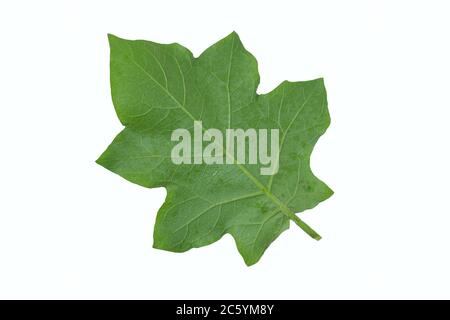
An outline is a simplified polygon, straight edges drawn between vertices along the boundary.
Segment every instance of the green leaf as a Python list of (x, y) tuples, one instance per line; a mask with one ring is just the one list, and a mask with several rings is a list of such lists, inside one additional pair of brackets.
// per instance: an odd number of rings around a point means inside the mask
[[(233, 32), (207, 49), (196, 59), (188, 49), (178, 44), (160, 44), (143, 40), (131, 41), (109, 35), (111, 54), (111, 84), (112, 98), (118, 117), (125, 127), (96, 162), (127, 180), (148, 188), (161, 187), (167, 188), (167, 196), (157, 215), (154, 233), (154, 248), (180, 252), (214, 243), (227, 233), (232, 235), (247, 266), (256, 263), (270, 244), (288, 227), (291, 220), (317, 241), (321, 237), (295, 214), (311, 208), (330, 197), (333, 192), (310, 171), (310, 155), (317, 140), (324, 133), (330, 122), (323, 79), (300, 82), (284, 82), (268, 94), (256, 95), (259, 79), (257, 61), (243, 46), (237, 34)], [(173, 164), (170, 155), (176, 142), (171, 141), (171, 133), (177, 128), (185, 128), (192, 132), (194, 120), (201, 120), (204, 128), (217, 128), (224, 133), (227, 128), (279, 129), (279, 171), (274, 175), (260, 175), (261, 165), (240, 163), (228, 164)]]

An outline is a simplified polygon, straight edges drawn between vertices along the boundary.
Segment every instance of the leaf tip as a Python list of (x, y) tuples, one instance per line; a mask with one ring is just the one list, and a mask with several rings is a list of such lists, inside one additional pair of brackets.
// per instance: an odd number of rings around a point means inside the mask
[(322, 77), (320, 77), (316, 79), (314, 80), (318, 82), (323, 85), (324, 85), (324, 78)]
[(334, 196), (334, 191), (330, 188), (329, 189), (329, 196), (330, 198), (333, 194)]
[(100, 155), (95, 161), (95, 163), (107, 169), (109, 169), (106, 166), (106, 164), (104, 160), (105, 160), (104, 158), (104, 154)]
[(250, 267), (256, 264), (260, 259), (260, 257), (248, 257), (241, 254), (243, 258), (244, 262), (247, 267)]
[(235, 39), (240, 41), (240, 38), (237, 32), (233, 30), (227, 37), (228, 38), (235, 38)]
[(118, 40), (122, 39), (110, 33), (108, 33), (107, 36), (108, 37), (108, 41), (110, 44), (115, 41)]

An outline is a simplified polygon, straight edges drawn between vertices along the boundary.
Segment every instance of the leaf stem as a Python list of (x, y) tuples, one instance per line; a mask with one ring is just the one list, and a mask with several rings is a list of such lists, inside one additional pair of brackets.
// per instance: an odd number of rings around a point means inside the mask
[(280, 200), (270, 191), (257, 179), (243, 166), (241, 164), (237, 164), (240, 168), (261, 190), (264, 194), (276, 204), (280, 207), (281, 211), (290, 219), (296, 223), (301, 229), (311, 237), (316, 240), (320, 240), (321, 236), (313, 229), (306, 223), (302, 220), (293, 212)]

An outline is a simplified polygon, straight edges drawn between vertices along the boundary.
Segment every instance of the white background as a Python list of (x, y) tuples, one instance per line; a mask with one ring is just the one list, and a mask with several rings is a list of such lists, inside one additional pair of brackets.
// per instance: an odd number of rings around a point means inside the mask
[[(3, 1), (0, 5), (0, 155), (0, 298), (180, 298), (290, 298), (294, 299), (337, 298), (450, 298), (450, 207), (448, 194), (450, 178), (449, 120), (450, 114), (450, 5), (448, 1), (201, 1), (110, 1)], [(165, 196), (165, 189), (146, 189), (130, 183), (93, 163), (121, 129), (110, 98), (108, 33), (131, 39), (141, 38), (163, 43), (180, 42), (197, 56), (206, 48), (234, 30), (238, 32), (244, 44), (258, 59), (261, 77), (260, 93), (268, 92), (283, 80), (306, 80), (324, 76), (327, 89), (332, 125), (316, 146), (312, 159), (313, 171), (335, 191), (333, 198), (300, 215), (324, 237), (320, 242), (313, 241), (294, 225), (271, 245), (259, 263), (246, 268), (229, 234), (211, 246), (178, 254), (152, 249), (152, 233), (156, 213)]]

